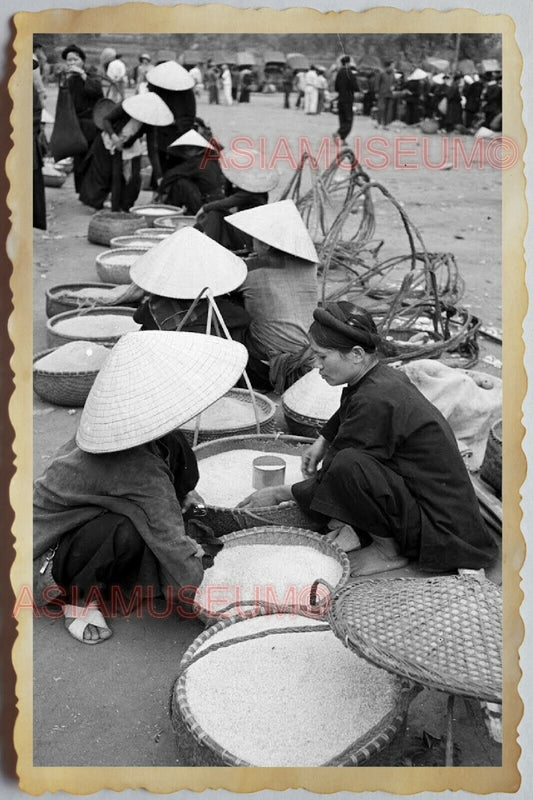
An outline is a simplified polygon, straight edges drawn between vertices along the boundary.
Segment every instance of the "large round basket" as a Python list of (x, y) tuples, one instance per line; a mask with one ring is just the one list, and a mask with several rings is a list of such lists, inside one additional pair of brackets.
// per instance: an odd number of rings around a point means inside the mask
[(185, 208), (172, 205), (158, 204), (152, 204), (136, 206), (131, 209), (131, 213), (141, 216), (145, 218), (149, 227), (153, 227), (156, 218), (171, 216), (173, 217), (177, 215), (183, 214)]
[(74, 407), (83, 407), (99, 370), (88, 371), (54, 372), (39, 370), (35, 363), (58, 348), (51, 348), (35, 355), (33, 359), (34, 366), (33, 371), (33, 388), (35, 393), (46, 402), (61, 406)]
[(114, 212), (107, 210), (102, 210), (97, 212), (91, 217), (88, 228), (88, 241), (98, 244), (109, 246), (111, 239), (117, 236), (134, 233), (140, 228), (145, 228), (148, 224), (148, 220), (139, 214), (134, 214), (126, 212)]
[(161, 241), (169, 237), (173, 232), (173, 230), (166, 230), (153, 227), (155, 228), (141, 228), (136, 231), (134, 235), (143, 236), (147, 236), (152, 239), (156, 239), (157, 241)]
[[(295, 501), (288, 501), (279, 505), (266, 507), (257, 507), (252, 510), (233, 507), (225, 507), (207, 504), (205, 520), (217, 536), (257, 526), (274, 525), (301, 528), (315, 531), (323, 527), (303, 513)], [(195, 451), (201, 475), (202, 460), (211, 456), (238, 450), (247, 449), (279, 454), (300, 455), (314, 440), (309, 438), (278, 434), (264, 434), (227, 437), (197, 445)]]
[[(133, 309), (129, 307), (115, 306), (110, 307), (98, 307), (81, 311), (75, 311), (65, 312), (54, 316), (47, 321), (47, 338), (49, 346), (53, 347), (73, 341), (82, 340), (90, 341), (102, 344), (114, 345), (123, 334), (112, 335), (99, 333), (95, 326), (95, 333), (92, 335), (86, 332), (81, 332), (78, 334), (61, 332), (57, 330), (58, 323), (69, 320), (83, 318), (86, 320), (93, 320), (99, 317), (112, 315), (115, 316), (124, 316), (131, 320), (133, 316)], [(140, 326), (133, 325), (131, 330), (138, 330)]]
[(196, 216), (185, 215), (181, 214), (182, 215), (171, 215), (154, 219), (154, 228), (161, 229), (170, 229), (174, 231), (178, 230), (184, 227), (188, 227), (193, 226), (196, 222)]
[(110, 247), (115, 249), (118, 248), (133, 248), (146, 251), (162, 240), (157, 237), (151, 237), (147, 235), (143, 235), (136, 233), (138, 234), (134, 234), (123, 236), (113, 237), (110, 243)]
[(420, 128), (423, 133), (429, 134), (433, 134), (437, 132), (439, 128), (439, 124), (437, 120), (427, 118), (423, 120), (420, 125)]
[(110, 249), (99, 254), (96, 258), (96, 271), (100, 279), (104, 282), (113, 282), (117, 284), (127, 284), (131, 283), (130, 274), (130, 269), (133, 263), (142, 255), (146, 252), (146, 248), (132, 247), (124, 247), (122, 248)]
[(345, 650), (323, 619), (310, 617), (301, 613), (277, 614), (259, 608), (251, 617), (235, 616), (219, 621), (198, 636), (183, 656), (171, 696), (171, 720), (178, 743), (190, 732), (195, 739), (194, 766), (312, 767), (317, 766), (359, 766), (367, 763), (392, 742), (404, 723), (411, 701), (419, 690)]
[(64, 312), (70, 311), (81, 308), (94, 306), (96, 301), (88, 297), (83, 297), (75, 296), (74, 293), (82, 290), (91, 289), (95, 289), (95, 295), (98, 296), (98, 290), (107, 289), (115, 289), (118, 284), (112, 283), (93, 282), (82, 283), (60, 284), (52, 287), (45, 292), (46, 302), (46, 314), (48, 318)]
[[(247, 389), (232, 389), (200, 417), (200, 427), (197, 444), (231, 436), (252, 434), (257, 433), (257, 424), (255, 418), (251, 394)], [(274, 418), (276, 411), (276, 404), (267, 397), (254, 391), (253, 396), (259, 419), (259, 433), (271, 434), (274, 430)], [(231, 423), (225, 422), (223, 427), (216, 426), (212, 423), (203, 422), (209, 413), (209, 419), (213, 419), (212, 413), (226, 401), (226, 398), (233, 402), (235, 416)], [(196, 423), (195, 417), (180, 429), (190, 443), (193, 443)]]
[(42, 171), (44, 185), (47, 187), (58, 188), (62, 187), (65, 182), (67, 176), (65, 172), (51, 168), (46, 169), (44, 167)]
[(498, 498), (502, 498), (502, 421), (500, 418), (490, 429), (485, 453), (480, 472), (480, 476), (496, 493)]
[(285, 391), (282, 397), (282, 408), (289, 432), (293, 434), (315, 438), (319, 435), (321, 429), (327, 421), (339, 407), (342, 390), (342, 386), (330, 386), (320, 376), (319, 371), (315, 368), (303, 376)]
[[(320, 576), (309, 574), (297, 579), (293, 574), (283, 585), (276, 585), (279, 575), (286, 567), (290, 551), (282, 552), (287, 547), (298, 548), (298, 569), (302, 571), (302, 547), (325, 556), (323, 565), (316, 568), (323, 573), (327, 571), (333, 579), (325, 582), (330, 588), (320, 597), (321, 603), (347, 582), (350, 576), (350, 564), (346, 553), (322, 535), (308, 530), (282, 526), (262, 526), (235, 532), (220, 538), (224, 554), (233, 551), (232, 558), (240, 553), (243, 560), (242, 568), (235, 566), (235, 584), (230, 585), (230, 579), (224, 567), (227, 595), (216, 593), (214, 597), (207, 597), (206, 584), (202, 583), (197, 592), (196, 606), (201, 610), (202, 619), (208, 623), (251, 607), (262, 607), (279, 611), (289, 611), (296, 607), (313, 614), (310, 594), (313, 583)], [(279, 563), (270, 563), (266, 574), (265, 556), (267, 547), (277, 548)], [(208, 586), (214, 586), (211, 578)], [(307, 570), (315, 569), (307, 565)]]

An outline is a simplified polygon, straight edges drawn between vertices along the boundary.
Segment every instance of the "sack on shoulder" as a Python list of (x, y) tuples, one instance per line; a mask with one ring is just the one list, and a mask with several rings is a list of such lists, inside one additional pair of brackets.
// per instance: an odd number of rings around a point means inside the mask
[(53, 157), (56, 162), (68, 157), (84, 154), (88, 149), (88, 143), (81, 129), (76, 113), (73, 100), (67, 85), (67, 83), (60, 84), (55, 115), (55, 121), (49, 145)]

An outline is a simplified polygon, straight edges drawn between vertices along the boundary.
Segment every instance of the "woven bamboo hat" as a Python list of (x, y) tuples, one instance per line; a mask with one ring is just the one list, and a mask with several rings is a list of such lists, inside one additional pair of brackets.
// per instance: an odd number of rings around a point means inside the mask
[(327, 421), (339, 408), (343, 386), (331, 386), (321, 377), (317, 367), (304, 375), (288, 388), (282, 396), (282, 402), (284, 407), (295, 412), (299, 415), (304, 417), (323, 421)]
[(98, 375), (87, 397), (76, 436), (76, 441), (81, 450), (91, 453), (105, 453), (125, 450), (156, 439), (182, 425), (206, 409), (226, 393), (236, 382), (244, 370), (247, 360), (247, 349), (239, 343), (213, 336), (185, 332), (145, 331), (124, 335), (116, 344)]
[(275, 188), (279, 181), (279, 175), (276, 169), (269, 169), (261, 164), (260, 153), (254, 150), (250, 150), (243, 154), (231, 153), (220, 162), (221, 169), (226, 178), (235, 186), (249, 192), (260, 193), (268, 192)]
[(423, 70), (419, 68), (417, 68), (408, 76), (407, 80), (409, 81), (414, 80), (422, 80), (428, 77), (428, 73)]
[(245, 233), (263, 242), (284, 252), (314, 263), (319, 260), (313, 242), (293, 200), (284, 200), (278, 202), (242, 211), (226, 217), (226, 221)]
[(183, 146), (192, 146), (204, 149), (211, 149), (216, 151), (216, 148), (206, 139), (194, 129), (191, 129), (179, 137), (169, 145), (169, 148), (173, 148)]
[(145, 92), (138, 94), (132, 95), (123, 100), (122, 105), (123, 109), (134, 119), (147, 124), (157, 126), (163, 126), (170, 125), (173, 121), (174, 117), (171, 111), (164, 101), (154, 92)]
[(185, 69), (174, 60), (170, 60), (159, 64), (152, 68), (147, 75), (147, 81), (151, 84), (167, 90), (176, 91), (181, 91), (189, 89), (195, 85), (195, 81)]
[(130, 269), (131, 280), (147, 292), (176, 299), (195, 299), (204, 287), (209, 287), (215, 296), (225, 294), (235, 289), (243, 283), (247, 274), (247, 267), (243, 260), (206, 235), (191, 227), (183, 227), (148, 250), (137, 259)]

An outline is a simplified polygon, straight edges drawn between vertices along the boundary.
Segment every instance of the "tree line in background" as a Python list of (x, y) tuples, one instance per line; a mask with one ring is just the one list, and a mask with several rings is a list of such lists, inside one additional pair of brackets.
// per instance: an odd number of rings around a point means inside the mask
[(125, 57), (135, 58), (141, 50), (155, 53), (162, 49), (174, 50), (177, 55), (186, 50), (197, 47), (200, 54), (208, 56), (210, 51), (225, 50), (232, 52), (248, 50), (260, 55), (269, 50), (278, 50), (284, 53), (301, 52), (310, 58), (333, 61), (344, 52), (352, 56), (357, 61), (368, 55), (381, 60), (388, 58), (399, 59), (416, 64), (429, 57), (438, 57), (450, 60), (470, 59), (476, 63), (484, 58), (496, 58), (501, 60), (501, 36), (497, 34), (461, 34), (459, 38), (456, 33), (438, 34), (416, 34), (412, 33), (390, 34), (237, 34), (119, 34), (57, 34), (40, 34), (35, 37), (44, 47), (50, 62), (58, 58), (60, 49), (75, 40), (92, 57), (98, 54), (104, 47), (111, 45), (119, 49)]

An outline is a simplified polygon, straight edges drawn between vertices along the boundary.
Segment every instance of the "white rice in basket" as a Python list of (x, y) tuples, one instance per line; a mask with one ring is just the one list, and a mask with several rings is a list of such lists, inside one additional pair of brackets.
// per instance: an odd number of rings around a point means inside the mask
[(282, 457), (286, 464), (285, 484), (290, 485), (303, 480), (301, 470), (301, 456), (284, 453), (268, 453), (262, 450), (238, 449), (221, 453), (199, 460), (200, 479), (196, 489), (208, 505), (232, 508), (255, 490), (252, 484), (253, 474), (252, 462), (257, 456), (272, 455)]
[(131, 266), (141, 255), (132, 248), (132, 253), (125, 252), (117, 254), (112, 254), (102, 259), (103, 264), (108, 266), (111, 265), (126, 265)]
[(102, 345), (84, 341), (75, 341), (63, 345), (34, 363), (34, 367), (40, 371), (53, 373), (72, 372), (90, 372), (99, 370), (109, 355), (110, 350)]
[[(190, 666), (186, 673), (186, 695), (190, 710), (203, 730), (222, 747), (237, 757), (255, 766), (275, 767), (321, 766), (336, 756), (380, 722), (396, 705), (399, 683), (397, 678), (357, 656), (340, 642), (332, 631), (275, 634), (225, 647), (207, 655)], [(323, 626), (323, 621), (288, 614), (262, 616), (236, 623), (216, 633), (201, 646), (200, 651), (220, 641), (243, 637), (273, 628)]]
[[(255, 424), (255, 414), (251, 402), (244, 401), (230, 396), (225, 396), (201, 413), (200, 430), (221, 430), (229, 428), (243, 427)], [(187, 430), (194, 430), (196, 423), (195, 417), (181, 427)], [(261, 421), (261, 409), (258, 408), (259, 415)]]
[(240, 545), (236, 543), (222, 549), (216, 556), (213, 566), (204, 573), (203, 580), (196, 593), (196, 602), (209, 613), (215, 614), (233, 603), (246, 605), (258, 601), (272, 604), (280, 608), (298, 604), (305, 605), (309, 603), (309, 594), (312, 583), (318, 578), (326, 580), (328, 584), (335, 587), (342, 577), (342, 566), (335, 558), (305, 545), (247, 544)]
[[(77, 290), (70, 290), (61, 292), (56, 295), (56, 299), (68, 298), (79, 299), (91, 299), (96, 301), (100, 299), (107, 299), (117, 293), (116, 290), (117, 287), (108, 288), (108, 287), (88, 287)], [(124, 291), (124, 287), (120, 287), (122, 292)]]
[(138, 331), (141, 326), (137, 323), (133, 321), (133, 318), (126, 315), (110, 314), (90, 314), (92, 315), (77, 316), (67, 319), (59, 320), (53, 327), (54, 332), (72, 336), (85, 336), (93, 338), (107, 338), (119, 336), (131, 331)]

